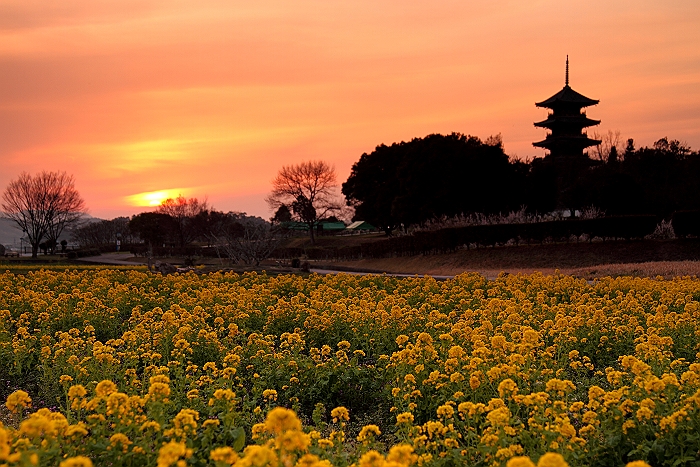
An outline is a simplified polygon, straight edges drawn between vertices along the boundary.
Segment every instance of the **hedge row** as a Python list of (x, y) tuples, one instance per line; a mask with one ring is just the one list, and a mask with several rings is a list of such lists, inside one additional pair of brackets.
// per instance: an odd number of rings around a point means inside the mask
[(624, 216), (582, 220), (578, 219), (524, 224), (506, 224), (482, 225), (448, 228), (432, 231), (421, 231), (409, 236), (388, 238), (377, 242), (364, 243), (357, 247), (331, 248), (280, 248), (272, 255), (278, 258), (293, 258), (305, 255), (310, 259), (324, 260), (337, 259), (375, 258), (397, 256), (410, 256), (421, 254), (448, 253), (464, 247), (481, 247), (507, 243), (512, 240), (516, 243), (528, 243), (549, 241), (567, 241), (574, 236), (588, 235), (590, 239), (597, 237), (605, 239), (623, 239), (642, 238), (654, 232), (658, 222), (657, 216), (649, 215)]
[(101, 252), (99, 248), (85, 248), (87, 249), (69, 250), (66, 254), (67, 259), (74, 259), (93, 256), (100, 256)]

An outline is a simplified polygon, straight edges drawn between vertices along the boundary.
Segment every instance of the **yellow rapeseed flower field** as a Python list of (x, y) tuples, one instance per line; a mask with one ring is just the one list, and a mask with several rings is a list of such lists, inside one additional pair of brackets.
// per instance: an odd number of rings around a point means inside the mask
[(0, 466), (184, 465), (299, 467), (499, 466), (508, 467), (682, 466), (700, 465), (700, 280), (692, 278), (663, 279), (607, 278), (592, 283), (562, 275), (502, 275), (492, 282), (475, 273), (440, 282), (427, 277), (402, 279), (380, 276), (280, 276), (222, 273), (161, 276), (133, 270), (65, 269), (0, 274), (0, 395), (5, 403), (0, 415)]

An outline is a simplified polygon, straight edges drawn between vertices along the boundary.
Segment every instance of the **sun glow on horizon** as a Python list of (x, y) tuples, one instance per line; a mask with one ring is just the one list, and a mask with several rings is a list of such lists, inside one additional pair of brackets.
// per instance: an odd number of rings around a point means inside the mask
[(180, 195), (184, 195), (182, 190), (172, 189), (158, 191), (146, 192), (136, 194), (125, 197), (125, 201), (132, 206), (145, 207), (155, 207), (160, 205), (166, 200), (170, 198), (175, 198)]

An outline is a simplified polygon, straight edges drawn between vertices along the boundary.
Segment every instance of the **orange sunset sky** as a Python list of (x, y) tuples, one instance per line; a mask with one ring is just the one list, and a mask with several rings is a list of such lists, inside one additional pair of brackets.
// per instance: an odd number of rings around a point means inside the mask
[(346, 180), (353, 163), (376, 146), (436, 133), (462, 132), (484, 138), (501, 132), (507, 154), (523, 157), (542, 156), (545, 152), (530, 145), (546, 135), (532, 123), (546, 118), (546, 111), (533, 105), (562, 89), (566, 54), (571, 58), (571, 87), (601, 104), (588, 109), (589, 117), (602, 120), (596, 132), (620, 131), (623, 138), (634, 138), (638, 145), (649, 145), (663, 136), (687, 142), (694, 149), (700, 148), (700, 3), (696, 0), (483, 1), (335, 0), (180, 1), (176, 0), (0, 0), (0, 190), (22, 171), (64, 170), (74, 175), (92, 216), (107, 218), (141, 212), (164, 194), (206, 197), (216, 209), (242, 211), (268, 218), (272, 215), (263, 200), (279, 167), (309, 159), (324, 159), (336, 166), (339, 183)]

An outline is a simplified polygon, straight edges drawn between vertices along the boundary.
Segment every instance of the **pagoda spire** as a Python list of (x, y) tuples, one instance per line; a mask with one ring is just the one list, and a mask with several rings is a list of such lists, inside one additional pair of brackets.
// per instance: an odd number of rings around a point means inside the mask
[(565, 81), (565, 85), (568, 86), (569, 84), (569, 60), (568, 55), (567, 53), (566, 62), (566, 68)]

